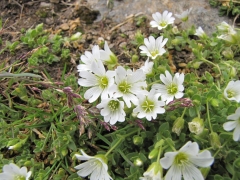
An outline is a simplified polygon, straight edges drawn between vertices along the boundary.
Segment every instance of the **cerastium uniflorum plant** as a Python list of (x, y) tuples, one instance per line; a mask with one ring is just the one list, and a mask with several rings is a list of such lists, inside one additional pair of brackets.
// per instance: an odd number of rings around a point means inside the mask
[[(97, 44), (80, 56), (80, 64), (76, 67), (78, 76), (66, 74), (66, 67), (62, 73), (61, 82), (55, 82), (50, 79), (43, 79), (32, 75), (27, 78), (19, 71), (2, 74), (0, 80), (8, 87), (2, 87), (0, 99), (0, 119), (1, 131), (0, 146), (1, 150), (0, 159), (1, 172), (0, 179), (31, 179), (38, 180), (57, 179), (124, 180), (201, 180), (205, 179), (214, 180), (240, 180), (240, 82), (239, 77), (240, 65), (239, 61), (240, 49), (240, 31), (225, 22), (220, 23), (213, 34), (209, 35), (200, 27), (184, 28), (191, 13), (191, 9), (174, 16), (170, 11), (157, 12), (152, 15), (151, 28), (157, 28), (156, 33), (144, 38), (139, 30), (136, 34), (136, 39), (134, 43), (141, 59), (146, 60), (141, 67), (138, 62), (134, 61), (136, 65), (134, 69), (123, 64), (119, 63), (118, 55), (113, 53), (105, 40), (103, 50)], [(172, 62), (173, 52), (187, 52), (189, 61), (185, 63), (185, 68), (176, 68)], [(20, 40), (33, 48), (32, 39), (39, 30), (35, 29), (35, 33), (29, 32)], [(177, 17), (183, 21), (178, 27), (173, 23)], [(43, 44), (46, 39), (42, 37), (38, 42)], [(51, 41), (64, 39), (56, 36)], [(15, 80), (14, 74), (22, 75)], [(44, 51), (45, 45), (37, 51)]]

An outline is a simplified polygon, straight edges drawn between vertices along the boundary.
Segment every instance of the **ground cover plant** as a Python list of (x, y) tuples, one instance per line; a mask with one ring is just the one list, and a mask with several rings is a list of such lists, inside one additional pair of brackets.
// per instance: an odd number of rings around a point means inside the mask
[[(136, 48), (129, 56), (128, 46), (123, 47), (132, 63), (122, 63), (119, 55), (111, 50), (107, 40), (102, 40), (80, 55), (79, 62), (75, 65), (76, 73), (68, 72), (67, 60), (71, 59), (70, 50), (81, 38), (81, 33), (77, 33), (72, 36), (56, 35), (44, 31), (44, 26), (40, 24), (22, 33), (19, 41), (11, 42), (6, 42), (6, 47), (1, 52), (15, 53), (23, 48), (28, 48), (27, 64), (22, 64), (20, 59), (9, 65), (4, 62), (0, 64), (0, 77), (1, 89), (0, 104), (1, 108), (0, 113), (1, 136), (0, 143), (0, 166), (2, 170), (0, 174), (0, 179), (32, 179), (36, 180), (49, 179), (92, 179), (116, 180), (179, 179), (191, 180), (210, 179), (216, 180), (221, 179), (239, 179), (240, 158), (239, 154), (240, 126), (240, 87), (239, 74), (240, 68), (239, 57), (240, 33), (238, 29), (224, 22), (218, 25), (215, 32), (208, 36), (201, 27), (184, 28), (190, 16), (191, 8), (180, 14), (173, 14), (167, 11), (153, 13), (150, 26), (157, 31), (147, 35), (137, 31), (132, 45)], [(58, 64), (63, 63), (61, 78), (57, 81), (52, 78), (50, 70), (39, 71), (37, 67), (41, 64)], [(172, 55), (179, 52), (187, 52), (192, 59), (187, 63), (180, 63), (177, 68), (172, 62)], [(176, 17), (182, 21), (178, 27), (174, 24)], [(144, 19), (137, 19), (138, 26), (145, 23)]]

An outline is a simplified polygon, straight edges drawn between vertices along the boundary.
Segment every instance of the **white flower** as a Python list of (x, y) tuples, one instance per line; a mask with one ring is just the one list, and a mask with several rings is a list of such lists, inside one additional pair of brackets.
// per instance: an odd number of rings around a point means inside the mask
[(105, 64), (110, 65), (108, 64), (112, 65), (116, 65), (118, 61), (117, 57), (115, 55), (110, 49), (107, 43), (107, 41), (105, 41), (104, 48), (104, 50), (100, 50), (100, 58)]
[(105, 122), (109, 122), (112, 126), (113, 125), (117, 122), (123, 122), (125, 121), (125, 117), (126, 115), (124, 111), (124, 102), (117, 99), (116, 97), (112, 96), (112, 97), (105, 99), (102, 100), (100, 104), (97, 105), (97, 108), (101, 109), (102, 108), (101, 112), (100, 112), (103, 117), (104, 115), (104, 120)]
[(88, 156), (85, 152), (81, 150), (82, 155), (75, 155), (77, 158), (78, 159), (82, 161), (86, 161), (87, 159), (87, 162), (85, 162), (75, 167), (75, 169), (76, 169), (80, 170), (76, 173), (80, 176), (83, 177), (85, 177), (91, 174), (90, 179), (91, 180), (112, 180), (112, 179), (108, 173), (107, 159), (106, 158), (104, 155)]
[(161, 55), (165, 53), (166, 51), (163, 47), (166, 43), (168, 39), (166, 37), (163, 41), (163, 36), (158, 37), (155, 41), (155, 38), (152, 36), (150, 36), (148, 40), (148, 38), (144, 38), (144, 43), (145, 45), (140, 46), (139, 49), (141, 49), (141, 53), (148, 55), (146, 56), (153, 58), (151, 59), (155, 59), (156, 57)]
[(3, 167), (3, 171), (4, 172), (0, 173), (0, 179), (3, 180), (27, 180), (29, 179), (31, 175), (31, 171), (27, 172), (27, 168), (25, 167), (23, 167), (19, 168), (16, 164), (10, 163), (11, 164), (5, 165)]
[(220, 32), (227, 33), (232, 33), (234, 31), (233, 27), (229, 25), (229, 24), (224, 21), (219, 25), (218, 24), (217, 28)]
[(153, 162), (149, 167), (146, 172), (143, 173), (144, 177), (140, 177), (139, 180), (162, 180), (162, 173), (161, 175), (162, 169), (159, 163), (160, 162)]
[(91, 68), (92, 62), (99, 61), (100, 61), (100, 52), (99, 47), (98, 45), (94, 45), (92, 49), (92, 53), (88, 51), (87, 52), (86, 50), (84, 55), (81, 55), (81, 61), (84, 63), (79, 65), (77, 67), (78, 72), (87, 71), (91, 71)]
[(230, 81), (224, 91), (224, 95), (226, 99), (227, 98), (229, 100), (233, 100), (237, 102), (240, 102), (240, 80), (236, 80), (238, 81)]
[(80, 39), (80, 38), (82, 34), (81, 32), (78, 32), (76, 33), (70, 37), (71, 42), (72, 41), (75, 41), (79, 39)]
[(184, 75), (185, 74), (181, 73), (182, 74), (176, 73), (174, 77), (167, 71), (165, 71), (166, 76), (163, 75), (165, 74), (161, 74), (160, 77), (161, 81), (165, 84), (164, 85), (160, 84), (154, 84), (152, 87), (152, 88), (157, 90), (155, 91), (161, 94), (161, 99), (164, 101), (166, 101), (166, 105), (167, 104), (174, 99), (174, 96), (177, 99), (181, 98), (184, 95), (182, 91), (184, 90), (184, 86), (182, 85), (184, 80)]
[(230, 42), (228, 43), (233, 43), (233, 44), (237, 42), (238, 41), (237, 37), (238, 38), (236, 35), (236, 33), (230, 34), (231, 33), (227, 34), (224, 34), (216, 37), (219, 39), (220, 39)]
[(144, 73), (144, 74), (148, 75), (152, 73), (152, 71), (154, 63), (153, 62), (149, 62), (149, 58), (145, 61), (144, 66), (143, 66), (139, 69), (142, 69)]
[(134, 110), (133, 108), (133, 113), (137, 113), (137, 117), (140, 118), (144, 118), (145, 116), (147, 120), (150, 121), (153, 119), (156, 119), (158, 113), (159, 114), (163, 114), (165, 111), (165, 109), (161, 107), (165, 105), (166, 104), (162, 101), (158, 101), (158, 99), (160, 95), (159, 93), (155, 93), (155, 91), (153, 88), (151, 91), (146, 93), (147, 94), (138, 94), (137, 96), (139, 100), (139, 102), (136, 108)]
[(218, 27), (217, 25), (218, 30), (224, 34), (221, 35), (216, 37), (219, 39), (222, 39), (231, 43), (236, 43), (238, 40), (237, 33), (232, 26), (231, 26), (225, 22), (223, 21)]
[(118, 66), (116, 70), (115, 83), (110, 89), (112, 90), (110, 91), (115, 93), (113, 94), (117, 97), (122, 97), (128, 108), (132, 107), (131, 106), (131, 102), (135, 105), (139, 104), (138, 103), (138, 99), (136, 96), (136, 94), (142, 93), (144, 88), (148, 87), (145, 81), (146, 77), (142, 70), (138, 69), (138, 70), (134, 72), (131, 70), (130, 69), (126, 70), (121, 66)]
[(193, 8), (191, 8), (187, 10), (182, 12), (181, 14), (175, 14), (175, 16), (185, 22), (187, 21), (190, 13), (191, 13), (192, 9)]
[(88, 71), (82, 71), (80, 74), (81, 78), (78, 80), (78, 84), (85, 87), (92, 87), (85, 92), (84, 97), (84, 98), (88, 99), (90, 103), (93, 102), (101, 95), (101, 98), (104, 99), (108, 98), (108, 96), (111, 92), (110, 90), (109, 92), (109, 87), (114, 84), (114, 78), (115, 72), (113, 71), (106, 71), (101, 61), (96, 61), (98, 62), (93, 62), (91, 68), (93, 72), (94, 73), (92, 73)]
[(165, 153), (164, 157), (160, 159), (160, 162), (163, 168), (166, 169), (170, 168), (167, 173), (165, 177), (165, 180), (181, 180), (183, 174), (183, 179), (188, 180), (204, 180), (204, 178), (200, 170), (196, 167), (208, 167), (213, 163), (214, 159), (211, 155), (211, 153), (207, 150), (205, 150), (199, 153), (199, 147), (197, 143), (189, 141), (178, 151), (174, 152), (169, 152)]
[(153, 14), (152, 15), (152, 16), (154, 20), (150, 22), (150, 24), (152, 27), (156, 27), (160, 30), (165, 28), (169, 25), (167, 24), (173, 24), (175, 19), (176, 18), (172, 17), (172, 13), (167, 11), (164, 11), (163, 14), (161, 14), (158, 12), (157, 12)]
[(196, 31), (195, 35), (202, 38), (206, 37), (206, 34), (201, 27), (198, 27), (198, 29), (196, 29)]
[(188, 122), (188, 126), (190, 131), (191, 132), (197, 135), (201, 134), (203, 132), (204, 128), (204, 124), (203, 119), (202, 119), (198, 117), (194, 118), (191, 122)]
[(225, 122), (223, 125), (224, 130), (229, 131), (233, 130), (234, 128), (233, 135), (233, 140), (236, 141), (240, 141), (240, 107), (238, 107), (234, 114), (229, 115), (227, 118), (228, 120), (232, 120), (233, 121)]

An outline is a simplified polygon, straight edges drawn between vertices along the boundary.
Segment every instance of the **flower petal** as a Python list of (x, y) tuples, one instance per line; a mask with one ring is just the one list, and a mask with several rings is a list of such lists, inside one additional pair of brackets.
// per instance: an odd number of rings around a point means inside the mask
[(197, 143), (195, 142), (191, 143), (193, 142), (189, 141), (178, 151), (184, 152), (191, 155), (197, 155), (199, 151), (199, 147)]
[(195, 167), (194, 165), (190, 164), (188, 166), (187, 164), (184, 168), (183, 173), (182, 171), (184, 179), (187, 180), (204, 180), (203, 176), (200, 171), (200, 170)]
[(237, 121), (228, 121), (230, 122), (225, 122), (223, 125), (224, 130), (229, 131), (230, 131), (236, 128), (237, 124)]
[(160, 159), (160, 163), (164, 169), (168, 169), (173, 163), (175, 156), (179, 153), (177, 152), (168, 152), (164, 154), (164, 157)]
[(199, 167), (208, 167), (213, 163), (214, 159), (211, 155), (211, 153), (207, 150), (205, 150), (195, 156), (190, 156), (190, 161), (194, 164)]
[[(181, 170), (180, 168), (174, 165), (168, 170), (168, 171), (166, 175), (164, 180), (180, 180), (182, 179), (182, 175)], [(191, 179), (187, 179), (185, 180), (189, 180)]]

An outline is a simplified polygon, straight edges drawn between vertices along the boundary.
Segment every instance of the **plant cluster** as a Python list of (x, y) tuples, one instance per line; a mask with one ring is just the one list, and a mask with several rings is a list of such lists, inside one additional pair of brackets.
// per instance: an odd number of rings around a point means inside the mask
[(210, 5), (214, 7), (219, 7), (219, 15), (223, 16), (225, 15), (230, 16), (239, 17), (240, 11), (240, 1), (236, 0), (237, 1), (233, 0), (222, 1), (220, 0), (209, 0)]
[[(240, 64), (239, 59), (240, 31), (224, 22), (218, 25), (216, 31), (211, 36), (207, 35), (201, 27), (182, 28), (190, 16), (191, 8), (181, 14), (174, 15), (167, 11), (154, 13), (150, 25), (160, 31), (156, 34), (152, 34), (145, 38), (143, 34), (137, 31), (134, 43), (139, 48), (140, 54), (145, 60), (144, 65), (134, 69), (120, 64), (117, 57), (109, 47), (107, 41), (104, 42), (104, 49), (100, 49), (99, 45), (94, 45), (91, 51), (85, 51), (77, 68), (79, 77), (72, 75), (66, 75), (66, 67), (62, 74), (62, 82), (41, 81), (32, 74), (0, 74), (2, 78), (29, 76), (33, 78), (20, 81), (13, 79), (7, 79), (8, 87), (15, 87), (4, 90), (0, 98), (0, 124), (2, 128), (0, 132), (5, 135), (0, 140), (0, 164), (3, 168), (0, 177), (12, 179), (74, 179), (107, 180), (111, 179), (118, 180), (149, 180), (173, 179), (198, 180), (206, 179), (213, 180), (236, 180), (240, 178), (239, 167), (240, 169), (240, 105), (240, 82), (239, 78)], [(180, 69), (178, 73), (169, 61), (172, 51), (189, 51), (192, 55), (192, 60), (187, 64), (188, 72)], [(178, 27), (174, 25), (175, 17), (182, 20), (182, 26)]]
[(4, 52), (4, 51), (8, 51), (12, 54), (14, 54), (17, 50), (22, 49), (27, 49), (28, 53), (25, 54), (18, 58), (21, 60), (23, 59), (27, 59), (28, 65), (31, 66), (36, 66), (43, 63), (50, 64), (54, 63), (55, 62), (59, 62), (60, 60), (64, 61), (70, 58), (70, 51), (69, 46), (71, 46), (71, 42), (73, 42), (81, 38), (81, 33), (79, 32), (75, 34), (71, 37), (70, 38), (64, 37), (58, 34), (54, 35), (50, 34), (46, 31), (43, 28), (43, 24), (39, 24), (33, 29), (28, 29), (24, 34), (24, 30), (22, 30), (22, 34), (19, 39), (21, 39), (12, 43), (8, 41), (6, 42), (5, 49), (1, 50), (0, 54)]

